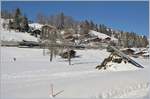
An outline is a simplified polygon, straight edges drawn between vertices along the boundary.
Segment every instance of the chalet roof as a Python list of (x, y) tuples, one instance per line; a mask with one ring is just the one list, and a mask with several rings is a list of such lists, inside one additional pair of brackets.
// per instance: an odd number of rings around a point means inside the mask
[(127, 49), (120, 50), (123, 52), (127, 54), (130, 54), (128, 53), (133, 54), (135, 53), (135, 51), (129, 48)]
[(130, 51), (129, 50), (134, 52), (137, 51), (133, 48), (124, 48), (120, 50), (124, 51), (126, 50)]
[(42, 28), (46, 27), (54, 29), (55, 29), (57, 28), (51, 25), (43, 25)]
[(149, 56), (150, 54), (150, 53), (144, 53), (143, 56)]

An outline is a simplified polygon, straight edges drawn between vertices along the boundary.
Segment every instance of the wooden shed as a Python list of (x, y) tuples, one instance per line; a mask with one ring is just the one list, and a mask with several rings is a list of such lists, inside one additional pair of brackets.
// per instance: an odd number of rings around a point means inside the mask
[(56, 34), (56, 28), (54, 26), (48, 25), (44, 25), (43, 27), (42, 25), (41, 38), (41, 39), (45, 40), (50, 38), (51, 36), (51, 34)]

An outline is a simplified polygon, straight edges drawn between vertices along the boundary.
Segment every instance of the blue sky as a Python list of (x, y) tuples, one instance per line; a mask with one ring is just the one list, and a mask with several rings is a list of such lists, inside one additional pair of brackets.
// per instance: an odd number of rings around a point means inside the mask
[(22, 10), (23, 14), (24, 14), (31, 20), (35, 20), (36, 18), (37, 13), (41, 12), (46, 15), (51, 15), (56, 14), (60, 12), (64, 12), (67, 15), (71, 16), (76, 20), (80, 20), (78, 21), (85, 20), (93, 20), (95, 23), (100, 24), (104, 24), (109, 27), (116, 29), (120, 29), (122, 30), (131, 32), (132, 31), (142, 35), (147, 35), (148, 37), (149, 31), (149, 8), (148, 1), (122, 1), (124, 2), (118, 1), (106, 1), (108, 2), (100, 1), (94, 1), (96, 2), (91, 1), (87, 2), (83, 1), (67, 1), (63, 2), (59, 1), (4, 1), (2, 2), (1, 3), (1, 8), (4, 9), (11, 10), (11, 11), (16, 9), (18, 7)]

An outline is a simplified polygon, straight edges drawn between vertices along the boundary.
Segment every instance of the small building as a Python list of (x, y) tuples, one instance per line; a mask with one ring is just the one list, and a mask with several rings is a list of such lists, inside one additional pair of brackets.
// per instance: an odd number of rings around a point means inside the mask
[(97, 37), (93, 39), (91, 39), (91, 41), (96, 42), (101, 42), (103, 40)]
[(84, 41), (88, 43), (95, 42), (101, 42), (103, 40), (97, 37), (92, 37), (94, 38), (89, 38)]
[(105, 43), (109, 43), (111, 40), (111, 38), (109, 37), (105, 37), (107, 38), (103, 39), (104, 44)]
[(141, 56), (143, 56), (143, 58), (149, 58), (150, 54), (149, 56), (149, 53), (145, 53)]
[(43, 27), (42, 25), (41, 36), (40, 34), (41, 39), (43, 39), (44, 40), (53, 38), (53, 37), (56, 33), (56, 28), (54, 26), (48, 25), (44, 25)]
[(135, 55), (141, 56), (146, 53), (144, 51), (140, 51), (140, 52), (135, 53)]
[(63, 36), (62, 34), (64, 40), (72, 42), (74, 42), (76, 37), (75, 37), (74, 33), (75, 35), (75, 31), (72, 29), (68, 29), (64, 30)]
[(103, 40), (109, 41), (112, 39), (109, 37), (108, 37)]

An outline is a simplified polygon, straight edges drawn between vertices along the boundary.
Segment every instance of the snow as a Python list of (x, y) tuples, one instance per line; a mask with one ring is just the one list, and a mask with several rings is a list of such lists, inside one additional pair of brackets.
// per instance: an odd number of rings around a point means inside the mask
[(150, 55), (150, 53), (148, 52), (143, 54), (145, 56)]
[(23, 40), (29, 41), (33, 41), (38, 42), (38, 39), (35, 37), (30, 35), (29, 33), (17, 32), (13, 30), (10, 31), (10, 32), (6, 30), (1, 30), (1, 41), (14, 41), (19, 42)]
[(111, 37), (111, 41), (115, 41), (113, 42), (118, 43), (118, 39), (115, 38), (113, 34)]
[(33, 23), (29, 24), (29, 28), (30, 27), (34, 29), (38, 29), (41, 30), (41, 29), (43, 25), (38, 23)]
[(1, 24), (2, 25), (4, 23), (9, 24), (9, 20), (13, 21), (13, 19), (6, 19), (0, 18)]
[(146, 48), (137, 48), (133, 47), (131, 48), (123, 48), (120, 50), (125, 50), (130, 49), (136, 52), (135, 53), (135, 54), (141, 52), (141, 51), (144, 52), (148, 52), (148, 49)]
[(102, 39), (104, 39), (108, 37), (110, 38), (111, 37), (107, 35), (99, 32), (93, 31), (95, 30), (90, 30), (89, 34), (92, 36), (96, 36)]
[(126, 63), (126, 64), (123, 62), (120, 64), (112, 62), (110, 62), (106, 65), (108, 65), (108, 68), (105, 69), (108, 71), (127, 71), (132, 70), (130, 71), (139, 70), (141, 68), (136, 67), (133, 65), (129, 63)]
[(3, 28), (2, 25), (4, 23), (8, 24), (9, 23), (9, 19), (6, 19), (0, 18), (1, 22), (0, 24), (1, 24), (0, 36), (0, 40), (2, 41), (13, 42), (20, 42), (24, 40), (29, 41), (33, 41), (38, 42), (38, 39), (36, 37), (32, 36), (28, 33), (24, 32), (26, 33), (20, 32), (18, 32), (14, 30), (10, 30), (10, 31), (6, 29), (8, 28)]
[[(68, 61), (57, 56), (53, 59), (53, 63), (49, 61), (49, 55), (43, 56), (43, 49), (26, 48), (8, 47), (1, 47), (1, 99), (16, 98), (23, 99), (29, 98), (33, 99), (34, 98), (50, 99), (51, 86), (52, 83), (54, 87), (54, 93), (64, 90), (62, 93), (58, 94), (55, 98), (86, 98), (90, 99), (121, 98), (137, 98), (144, 99), (149, 98), (148, 91), (149, 93), (149, 88), (150, 80), (148, 76), (150, 72), (149, 59), (138, 58), (134, 59), (144, 66), (144, 69), (133, 69), (134, 67), (129, 66), (122, 63), (118, 66), (117, 70), (113, 68), (105, 71), (103, 70), (96, 70), (95, 67), (102, 62), (104, 58), (108, 57), (110, 53), (106, 52), (106, 50), (91, 49), (85, 50), (76, 50), (79, 58), (72, 58), (72, 65), (68, 65)], [(14, 56), (16, 59), (16, 61), (13, 60)], [(127, 69), (122, 71), (123, 68)], [(49, 50), (44, 50), (47, 52)]]
[(64, 35), (65, 33), (65, 31), (63, 30), (59, 32), (61, 33), (60, 34)]
[[(107, 63), (111, 66), (105, 70), (98, 70), (94, 68), (100, 64), (104, 59), (111, 54), (104, 49), (98, 50), (99, 49), (94, 49), (76, 50), (78, 58), (73, 58), (71, 62), (72, 65), (68, 65), (68, 61), (58, 56), (54, 57), (53, 62), (49, 62), (49, 55), (47, 54), (43, 57), (43, 49), (29, 48), (5, 47), (5, 46), (0, 49), (1, 61), (0, 60), (1, 68), (0, 76), (1, 84), (1, 92), (0, 99), (39, 99), (37, 98), (45, 99), (52, 99), (51, 88), (52, 83), (54, 87), (53, 90), (54, 94), (61, 91), (63, 92), (59, 94), (54, 98), (84, 98), (92, 99), (121, 98), (134, 98), (146, 99), (150, 98), (150, 80), (148, 76), (150, 73), (149, 59), (139, 58), (132, 58), (144, 66), (144, 69), (140, 69), (128, 63), (126, 64), (122, 62), (121, 64), (113, 63)], [(36, 37), (31, 36), (27, 33), (18, 32), (11, 30), (10, 32), (4, 29), (1, 29), (1, 40), (4, 41), (10, 41), (10, 42), (14, 41), (18, 42), (23, 40), (30, 41), (38, 41)], [(110, 36), (91, 30), (90, 34), (102, 38), (106, 38)], [(41, 28), (41, 25), (37, 23), (34, 23), (29, 25), (37, 29)], [(46, 48), (45, 51), (47, 53), (49, 52)], [(13, 59), (16, 58), (16, 61)], [(63, 30), (61, 33), (63, 34)]]
[(111, 37), (103, 33), (98, 32), (93, 30), (90, 30), (89, 34), (92, 36), (95, 36), (101, 39), (111, 38), (111, 41), (117, 42), (119, 40), (117, 39), (113, 36), (111, 36)]

